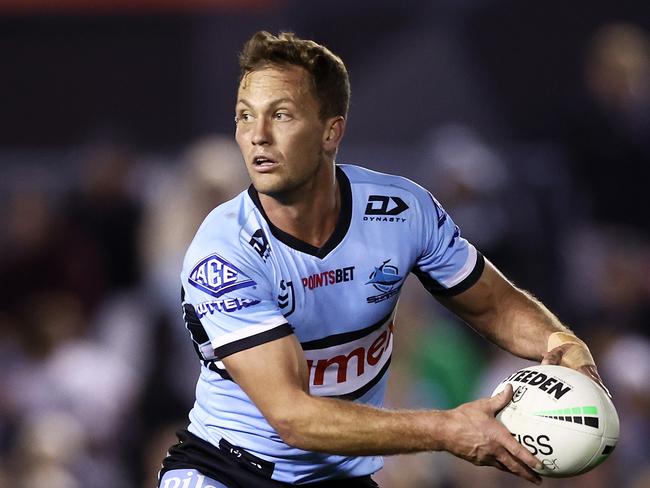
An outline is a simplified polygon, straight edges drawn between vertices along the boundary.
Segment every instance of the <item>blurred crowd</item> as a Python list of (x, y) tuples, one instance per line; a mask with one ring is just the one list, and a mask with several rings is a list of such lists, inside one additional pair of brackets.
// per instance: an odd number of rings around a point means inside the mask
[[(237, 147), (230, 136), (211, 135), (175, 153), (151, 154), (112, 140), (90, 141), (61, 154), (1, 153), (0, 158), (0, 288), (0, 487), (97, 488), (154, 487), (161, 458), (175, 439), (174, 431), (186, 425), (199, 365), (181, 317), (179, 272), (183, 255), (200, 222), (211, 209), (249, 185)], [(374, 167), (372, 159), (346, 161), (346, 141), (338, 161), (411, 176), (434, 193), (471, 241), (518, 285), (536, 294), (590, 345), (606, 384), (610, 387), (621, 421), (621, 441), (609, 460), (593, 472), (570, 481), (546, 481), (546, 486), (650, 487), (650, 206), (644, 177), (650, 164), (650, 39), (647, 32), (629, 24), (611, 24), (600, 30), (593, 40), (585, 62), (584, 89), (555, 123), (555, 137), (541, 141), (491, 140), (471, 127), (450, 122), (433, 128), (418, 148), (419, 159), (395, 160), (393, 167)], [(449, 408), (487, 394), (505, 376), (525, 363), (486, 343), (437, 304), (416, 282), (408, 281), (399, 306), (394, 363), (387, 406)], [(523, 482), (489, 468), (477, 468), (442, 453), (388, 458), (377, 480), (387, 488), (524, 486)]]

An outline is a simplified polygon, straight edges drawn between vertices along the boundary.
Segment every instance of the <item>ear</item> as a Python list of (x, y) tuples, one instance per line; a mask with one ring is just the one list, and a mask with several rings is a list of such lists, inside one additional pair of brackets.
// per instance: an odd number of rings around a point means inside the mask
[(342, 116), (336, 116), (326, 120), (325, 129), (323, 136), (323, 149), (328, 152), (336, 151), (341, 141), (345, 131), (346, 119)]

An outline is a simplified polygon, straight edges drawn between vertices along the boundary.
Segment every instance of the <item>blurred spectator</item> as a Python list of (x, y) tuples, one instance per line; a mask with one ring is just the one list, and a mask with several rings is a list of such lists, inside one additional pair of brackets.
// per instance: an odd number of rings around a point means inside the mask
[(650, 467), (648, 456), (650, 449), (650, 381), (650, 341), (645, 337), (628, 333), (612, 335), (603, 356), (602, 368), (607, 378), (611, 379), (612, 391), (619, 413), (621, 428), (621, 439), (616, 458), (619, 478), (633, 486), (634, 480), (649, 479)]
[(221, 203), (231, 198), (245, 187), (248, 179), (241, 155), (233, 139), (222, 136), (209, 136), (195, 142), (184, 151), (177, 165), (163, 168), (153, 164), (147, 177), (145, 217), (140, 232), (139, 250), (147, 287), (153, 298), (155, 309), (159, 312), (158, 325), (169, 328), (166, 354), (174, 366), (169, 370), (168, 387), (182, 398), (193, 399), (199, 363), (182, 320), (180, 304), (180, 273), (184, 254), (200, 224), (209, 212)]
[(146, 214), (140, 233), (140, 254), (144, 270), (146, 282), (163, 306), (169, 307), (175, 314), (179, 309), (180, 284), (179, 279), (184, 253), (206, 215), (219, 204), (233, 197), (246, 186), (248, 179), (239, 149), (232, 138), (216, 135), (203, 138), (190, 145), (183, 153), (178, 163), (172, 167), (153, 164), (146, 178), (147, 182), (144, 192), (146, 200)]
[(463, 234), (471, 236), (472, 241), (488, 255), (496, 254), (504, 245), (512, 229), (504, 196), (512, 182), (506, 163), (497, 149), (483, 140), (480, 134), (468, 127), (456, 124), (448, 124), (434, 130), (431, 135), (429, 152), (431, 163), (427, 168), (426, 178), (432, 192), (442, 203), (461, 227)]
[[(90, 144), (82, 150), (78, 157), (78, 166), (81, 179), (79, 187), (72, 190), (66, 198), (63, 216), (67, 241), (71, 243), (80, 241), (84, 247), (92, 250), (100, 257), (92, 277), (99, 297), (87, 296), (91, 307), (97, 299), (113, 292), (134, 287), (139, 284), (141, 275), (137, 249), (137, 240), (142, 211), (141, 203), (128, 184), (136, 163), (135, 156), (130, 150), (117, 144), (108, 143)], [(75, 270), (81, 282), (88, 273), (82, 262)]]
[(582, 193), (592, 221), (630, 225), (646, 232), (650, 232), (650, 207), (645, 196), (646, 190), (646, 177), (650, 163), (650, 38), (645, 30), (632, 24), (617, 23), (606, 25), (597, 31), (590, 43), (586, 57), (584, 76), (584, 92), (567, 121), (564, 140), (572, 161), (574, 184)]
[(572, 315), (576, 329), (597, 337), (598, 331), (633, 331), (647, 336), (649, 332), (647, 324), (650, 319), (650, 242), (636, 231), (625, 227), (618, 226), (606, 227), (577, 226), (572, 232), (566, 235), (562, 249), (565, 267), (568, 271), (564, 291), (564, 295), (571, 305)]
[[(559, 238), (572, 219), (566, 213), (569, 197), (569, 177), (563, 169), (565, 162), (561, 152), (546, 144), (526, 145), (512, 141), (492, 141), (472, 128), (457, 124), (447, 124), (432, 131), (422, 179), (460, 227), (463, 236), (471, 241), (514, 282), (525, 288), (534, 289), (535, 294), (557, 311), (561, 306), (561, 298), (557, 296), (557, 282), (562, 271), (558, 269), (557, 254)], [(549, 268), (557, 269), (557, 274), (548, 274)]]
[(164, 361), (158, 362), (148, 370), (148, 378), (139, 406), (144, 419), (141, 436), (152, 441), (147, 443), (146, 451), (136, 453), (148, 470), (138, 473), (139, 478), (151, 483), (153, 466), (157, 470), (166, 450), (171, 444), (172, 430), (186, 426), (188, 410), (194, 398), (194, 390), (199, 368), (199, 362), (182, 319), (180, 303), (180, 273), (185, 251), (205, 216), (214, 208), (246, 187), (248, 178), (240, 152), (232, 138), (216, 135), (202, 138), (184, 150), (178, 161), (172, 166), (154, 162), (150, 164), (143, 179), (146, 183), (142, 189), (145, 200), (144, 222), (139, 230), (139, 251), (152, 314), (151, 351), (152, 357), (163, 357)]

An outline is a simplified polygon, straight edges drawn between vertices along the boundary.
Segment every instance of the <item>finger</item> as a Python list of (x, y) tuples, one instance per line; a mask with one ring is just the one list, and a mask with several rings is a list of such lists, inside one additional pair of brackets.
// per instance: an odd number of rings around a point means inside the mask
[(542, 469), (543, 466), (540, 460), (535, 457), (531, 452), (520, 444), (504, 427), (505, 433), (500, 433), (498, 440), (507, 451), (513, 456), (532, 469)]
[(610, 399), (612, 399), (612, 395), (608, 389), (604, 384), (597, 370), (597, 368), (593, 365), (586, 365), (579, 368), (579, 371), (591, 378), (594, 381), (604, 390)]
[(541, 476), (535, 472), (528, 466), (515, 457), (506, 450), (502, 450), (496, 457), (496, 464), (499, 469), (505, 468), (505, 470), (536, 484), (541, 484)]
[(496, 395), (489, 399), (489, 407), (493, 415), (495, 415), (501, 410), (509, 403), (512, 398), (513, 393), (513, 389), (511, 383), (507, 383), (502, 391)]

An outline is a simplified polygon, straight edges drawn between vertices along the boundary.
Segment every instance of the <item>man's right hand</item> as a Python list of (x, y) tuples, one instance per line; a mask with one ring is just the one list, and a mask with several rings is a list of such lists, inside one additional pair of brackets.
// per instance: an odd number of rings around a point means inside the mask
[(312, 396), (309, 392), (309, 372), (300, 343), (294, 334), (225, 356), (223, 362), (233, 378), (250, 397), (286, 444), (304, 450), (350, 456), (390, 455), (417, 452), (446, 450), (477, 465), (492, 465), (536, 483), (542, 479), (530, 468), (541, 464), (525, 447), (521, 446), (495, 416), (512, 399), (512, 389), (509, 385), (504, 392), (490, 399), (483, 399), (464, 404), (453, 410), (388, 410), (339, 399)]
[(456, 408), (444, 412), (443, 428), (443, 448), (456, 456), (471, 462), (476, 465), (489, 465), (522, 477), (536, 484), (541, 484), (541, 477), (530, 468), (540, 469), (543, 465), (526, 448), (519, 444), (503, 424), (495, 418), (496, 414), (510, 402), (513, 393), (511, 385), (507, 385), (505, 389), (496, 396), (463, 404)]

